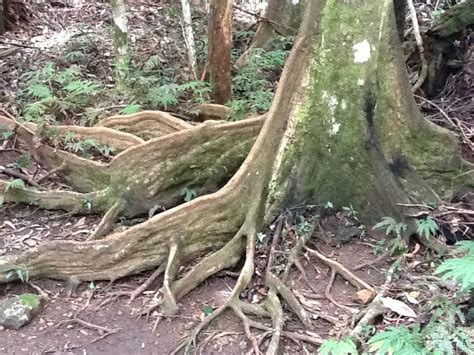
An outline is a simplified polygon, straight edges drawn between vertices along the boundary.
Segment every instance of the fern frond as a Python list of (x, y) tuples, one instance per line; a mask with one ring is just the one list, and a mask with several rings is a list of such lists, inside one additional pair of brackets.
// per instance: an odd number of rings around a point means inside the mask
[(53, 95), (49, 88), (46, 85), (42, 84), (33, 84), (28, 87), (27, 92), (29, 96), (39, 99), (45, 99), (53, 97)]

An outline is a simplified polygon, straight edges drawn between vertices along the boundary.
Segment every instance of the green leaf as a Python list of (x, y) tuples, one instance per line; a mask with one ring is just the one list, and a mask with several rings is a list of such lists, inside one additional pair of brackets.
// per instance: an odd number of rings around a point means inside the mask
[(395, 327), (388, 327), (386, 331), (380, 332), (371, 337), (368, 342), (370, 352), (374, 352), (378, 355), (393, 354), (419, 355), (423, 354), (423, 337), (416, 326), (411, 330), (403, 325)]
[(435, 236), (437, 231), (438, 231), (438, 226), (436, 222), (429, 216), (425, 218), (417, 221), (418, 225), (417, 232), (421, 237), (424, 237), (429, 238)]
[(474, 268), (474, 241), (464, 241), (456, 243), (456, 253), (467, 253), (463, 256), (458, 258), (453, 258), (445, 261), (436, 269), (435, 274), (441, 274), (442, 280), (448, 280), (452, 279), (459, 283), (461, 292), (467, 292), (474, 289), (474, 272), (472, 271)]
[(208, 305), (204, 305), (202, 308), (202, 310), (205, 315), (205, 316), (209, 316), (214, 312), (214, 308), (213, 307)]
[(50, 90), (46, 85), (42, 84), (33, 84), (29, 86), (27, 91), (28, 95), (38, 99), (45, 99), (53, 97), (53, 95)]
[(139, 112), (141, 108), (141, 105), (137, 104), (132, 104), (128, 105), (120, 111), (120, 114), (123, 115), (131, 114)]
[(25, 169), (29, 167), (31, 163), (31, 157), (29, 154), (25, 153), (24, 153), (22, 154), (21, 154), (16, 163), (16, 165), (18, 168)]
[(21, 179), (15, 179), (10, 181), (6, 184), (5, 192), (6, 191), (17, 189), (21, 189), (25, 188), (25, 184), (23, 180)]
[(24, 305), (32, 308), (36, 308), (39, 305), (41, 297), (38, 295), (30, 293), (26, 293), (19, 296), (20, 302)]
[(187, 202), (191, 201), (191, 200), (197, 196), (197, 194), (195, 190), (194, 189), (190, 189), (186, 187), (182, 190), (181, 195), (184, 196), (184, 201)]
[(324, 341), (319, 349), (319, 354), (324, 355), (357, 355), (358, 353), (356, 345), (350, 337), (347, 337), (340, 340), (339, 341), (333, 338)]

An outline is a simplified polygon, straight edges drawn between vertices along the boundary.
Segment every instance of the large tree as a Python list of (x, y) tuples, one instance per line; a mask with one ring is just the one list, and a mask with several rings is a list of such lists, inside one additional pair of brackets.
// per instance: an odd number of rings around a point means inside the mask
[[(2, 122), (12, 126), (37, 159), (63, 176), (80, 193), (60, 191), (47, 192), (24, 188), (7, 189), (7, 182), (0, 184), (5, 201), (33, 203), (46, 208), (66, 209), (81, 213), (106, 212), (93, 237), (99, 239), (82, 242), (54, 241), (17, 255), (1, 258), (2, 281), (9, 281), (18, 275), (7, 271), (20, 269), (28, 273), (29, 277), (49, 277), (74, 281), (111, 280), (157, 267), (164, 273), (160, 304), (163, 312), (176, 312), (180, 299), (207, 278), (221, 270), (235, 265), (245, 255), (242, 271), (227, 302), (214, 312), (193, 334), (228, 307), (232, 308), (247, 325), (259, 327), (245, 316), (246, 312), (272, 316), (273, 330), (268, 353), (275, 353), (284, 324), (281, 299), (287, 302), (305, 326), (311, 328), (311, 322), (285, 284), (289, 272), (279, 275), (267, 272), (266, 281), (269, 291), (264, 306), (246, 304), (238, 298), (253, 276), (256, 235), (264, 222), (286, 207), (299, 203), (320, 203), (331, 201), (335, 206), (352, 205), (365, 221), (371, 222), (383, 216), (401, 217), (405, 212), (403, 204), (436, 202), (464, 186), (473, 187), (472, 166), (460, 158), (454, 135), (430, 123), (421, 116), (411, 94), (396, 28), (393, 1), (338, 0), (308, 2), (304, 19), (283, 73), (270, 110), (265, 116), (234, 123), (207, 122), (194, 128), (165, 114), (147, 112), (129, 116), (108, 118), (92, 129), (60, 127), (116, 145), (123, 151), (109, 163), (93, 162), (49, 146), (35, 126), (16, 123), (3, 117)], [(143, 214), (157, 204), (168, 208), (182, 202), (181, 192), (184, 187), (195, 189), (200, 197), (172, 208), (126, 230), (105, 236), (116, 217)], [(183, 275), (179, 273), (180, 266), (203, 257)]]

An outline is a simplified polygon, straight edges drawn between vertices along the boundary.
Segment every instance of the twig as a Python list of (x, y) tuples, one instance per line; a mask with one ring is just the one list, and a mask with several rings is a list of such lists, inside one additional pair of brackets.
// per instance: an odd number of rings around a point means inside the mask
[(428, 72), (428, 64), (424, 53), (424, 49), (423, 40), (421, 36), (417, 17), (416, 10), (414, 5), (413, 0), (407, 0), (411, 16), (413, 27), (413, 31), (420, 56), (421, 66), (420, 72), (417, 81), (412, 88), (412, 92), (416, 92), (423, 84), (427, 76)]

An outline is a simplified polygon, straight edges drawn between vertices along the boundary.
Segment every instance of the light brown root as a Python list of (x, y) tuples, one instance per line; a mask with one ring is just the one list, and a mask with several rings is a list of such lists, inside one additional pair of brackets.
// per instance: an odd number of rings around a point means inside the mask
[[(188, 339), (179, 346), (175, 351), (175, 353), (184, 347), (184, 352), (189, 354), (191, 347), (195, 346), (197, 337), (203, 329), (205, 329), (210, 323), (224, 312), (228, 308), (238, 307), (240, 303), (240, 295), (250, 283), (254, 270), (255, 245), (256, 233), (253, 219), (256, 217), (252, 208), (249, 209), (246, 220), (231, 242), (236, 243), (245, 236), (246, 242), (246, 258), (239, 277), (227, 300), (220, 306), (209, 316), (202, 321), (191, 333)], [(215, 270), (216, 272), (220, 270)]]
[(334, 269), (331, 269), (331, 275), (325, 290), (325, 295), (326, 299), (327, 299), (337, 307), (338, 307), (346, 311), (351, 312), (351, 310), (349, 307), (342, 305), (335, 300), (330, 291), (335, 280), (337, 273)]
[(3, 196), (4, 202), (23, 203), (38, 206), (42, 208), (54, 210), (63, 210), (80, 214), (100, 213), (108, 209), (108, 203), (106, 190), (86, 194), (75, 192), (58, 190), (52, 191), (38, 191), (26, 188), (8, 188), (8, 182), (0, 179), (0, 196)]
[(150, 277), (137, 288), (132, 292), (126, 294), (128, 295), (129, 294), (130, 296), (130, 301), (128, 302), (132, 302), (134, 300), (144, 292), (164, 271), (166, 267), (167, 266), (163, 263), (154, 271)]
[(267, 285), (275, 289), (275, 290), (287, 303), (300, 320), (306, 329), (312, 329), (313, 327), (310, 316), (302, 306), (292, 291), (277, 277), (270, 272), (266, 277), (266, 281)]
[(361, 311), (356, 317), (359, 321), (357, 323), (349, 333), (349, 336), (353, 338), (356, 341), (360, 341), (361, 336), (363, 333), (366, 326), (373, 323), (378, 316), (383, 314), (387, 309), (383, 304), (382, 299), (388, 291), (392, 283), (395, 276), (396, 270), (400, 267), (403, 257), (399, 257), (391, 266), (387, 272), (385, 281), (383, 285), (381, 286), (380, 291), (375, 297), (367, 308)]
[(107, 127), (119, 131), (129, 133), (147, 140), (160, 137), (165, 135), (170, 134), (187, 129), (192, 128), (192, 125), (165, 112), (157, 111), (143, 111), (136, 114), (112, 116), (104, 119), (97, 123), (95, 127)]
[(321, 261), (333, 270), (342, 276), (358, 290), (362, 289), (366, 289), (375, 292), (374, 288), (361, 279), (356, 275), (354, 274), (341, 264), (323, 255), (319, 252), (315, 250), (305, 247), (305, 248), (310, 254), (315, 256)]
[(176, 240), (172, 240), (170, 246), (169, 255), (168, 260), (165, 271), (163, 283), (162, 293), (163, 301), (160, 306), (163, 315), (172, 315), (176, 313), (178, 309), (176, 299), (171, 289), (171, 285), (177, 275), (178, 270), (181, 264), (181, 261), (178, 242)]
[(271, 315), (273, 327), (272, 332), (272, 336), (269, 344), (267, 350), (267, 355), (275, 355), (278, 353), (279, 345), (285, 321), (282, 307), (279, 299), (274, 289), (270, 289), (267, 295), (266, 306)]
[(120, 200), (115, 202), (105, 214), (99, 224), (87, 240), (95, 240), (99, 239), (103, 237), (111, 231), (115, 222), (120, 215), (124, 209), (124, 202)]
[(373, 266), (381, 262), (385, 261), (389, 259), (391, 255), (391, 251), (389, 250), (382, 254), (374, 260), (370, 260), (357, 266), (352, 269), (353, 271), (357, 271), (362, 269), (368, 266)]

